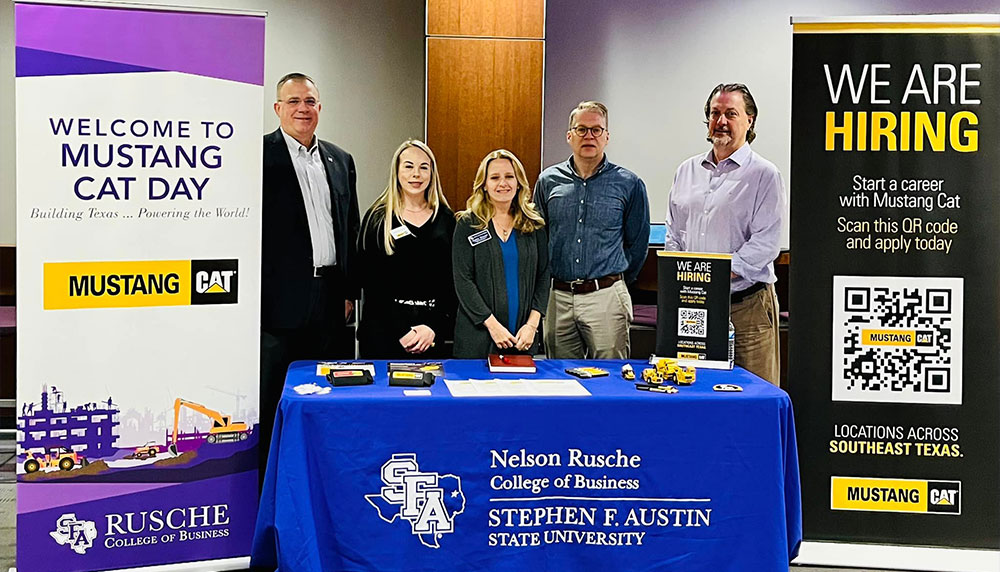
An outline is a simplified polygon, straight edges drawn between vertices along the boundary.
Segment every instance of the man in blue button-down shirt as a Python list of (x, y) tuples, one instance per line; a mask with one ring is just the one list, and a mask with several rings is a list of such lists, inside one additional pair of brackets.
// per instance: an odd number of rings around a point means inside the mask
[(744, 84), (719, 84), (710, 95), (704, 108), (711, 150), (688, 159), (678, 167), (670, 194), (666, 220), (668, 228), (666, 248), (670, 250), (732, 254), (731, 295), (731, 317), (735, 330), (735, 363), (776, 385), (779, 380), (778, 307), (773, 285), (776, 280), (773, 263), (778, 254), (784, 207), (784, 188), (778, 168), (751, 149), (758, 112), (754, 99)]
[(587, 101), (579, 104), (570, 114), (567, 141), (573, 153), (570, 159), (543, 170), (535, 186), (535, 202), (548, 223), (550, 266), (553, 282), (544, 323), (544, 337), (547, 356), (560, 359), (587, 358), (629, 358), (629, 327), (632, 317), (632, 304), (626, 285), (636, 279), (646, 257), (649, 233), (649, 208), (645, 185), (636, 174), (609, 161), (604, 152), (609, 140), (607, 107), (599, 102)]

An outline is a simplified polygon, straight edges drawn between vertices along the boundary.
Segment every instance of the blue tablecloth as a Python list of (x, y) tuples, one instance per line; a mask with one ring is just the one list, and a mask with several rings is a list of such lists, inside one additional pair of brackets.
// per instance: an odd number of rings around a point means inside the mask
[[(622, 361), (598, 362), (539, 360), (537, 379), (567, 378), (563, 368), (596, 364), (612, 372), (612, 376), (580, 381), (592, 395), (577, 397), (453, 398), (442, 380), (426, 395), (406, 396), (403, 388), (388, 386), (384, 362), (378, 362), (374, 386), (335, 388), (327, 395), (299, 395), (290, 388), (306, 382), (326, 383), (315, 375), (315, 362), (292, 363), (277, 415), (253, 545), (253, 564), (289, 571), (410, 571), (481, 570), (749, 572), (786, 570), (801, 541), (800, 489), (792, 408), (787, 394), (747, 372), (699, 370), (697, 382), (675, 394), (642, 393), (618, 375)], [(484, 361), (445, 361), (447, 379), (522, 378), (489, 373)], [(736, 383), (746, 390), (738, 393), (713, 392), (716, 383)], [(638, 374), (644, 364), (631, 361)]]

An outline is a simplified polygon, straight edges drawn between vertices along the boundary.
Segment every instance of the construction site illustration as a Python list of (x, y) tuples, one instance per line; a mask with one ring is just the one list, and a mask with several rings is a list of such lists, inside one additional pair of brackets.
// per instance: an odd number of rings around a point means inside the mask
[(179, 397), (173, 399), (172, 406), (158, 412), (129, 409), (124, 413), (112, 397), (71, 405), (55, 385), (42, 385), (39, 402), (22, 402), (17, 421), (18, 457), (17, 473), (19, 482), (89, 482), (137, 482), (171, 480), (177, 482), (197, 480), (253, 469), (257, 466), (257, 410), (240, 407), (246, 395), (209, 387), (213, 391), (235, 397), (235, 409), (227, 412), (215, 402), (207, 405)]

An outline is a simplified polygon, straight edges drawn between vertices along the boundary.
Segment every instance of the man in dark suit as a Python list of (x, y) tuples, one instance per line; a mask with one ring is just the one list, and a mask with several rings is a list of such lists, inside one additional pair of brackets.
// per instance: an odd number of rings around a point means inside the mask
[(304, 74), (294, 73), (284, 76), (278, 83), (274, 109), (280, 120), (280, 128), (263, 138), (263, 169), (262, 236), (260, 439), (262, 466), (266, 459), (274, 417), (288, 366), (294, 360), (353, 357), (353, 344), (345, 334), (345, 321), (350, 316), (358, 291), (352, 273), (356, 252), (356, 242), (360, 221), (356, 190), (356, 172), (352, 156), (342, 149), (315, 136), (321, 107), (319, 92), (313, 80)]

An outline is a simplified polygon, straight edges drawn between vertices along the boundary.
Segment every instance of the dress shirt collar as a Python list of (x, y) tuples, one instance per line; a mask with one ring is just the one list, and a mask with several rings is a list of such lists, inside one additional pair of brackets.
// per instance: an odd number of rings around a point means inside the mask
[[(750, 158), (752, 152), (749, 143), (744, 143), (726, 159), (721, 162), (722, 163), (729, 161), (735, 163), (738, 167), (746, 165)], [(715, 161), (714, 150), (710, 149), (706, 154), (701, 164), (706, 167), (717, 167), (718, 165)]]
[(283, 129), (279, 128), (289, 150), (289, 153), (294, 157), (302, 150), (309, 154), (310, 154), (317, 149), (317, 138), (314, 133), (311, 144), (308, 149), (293, 137), (286, 133)]

